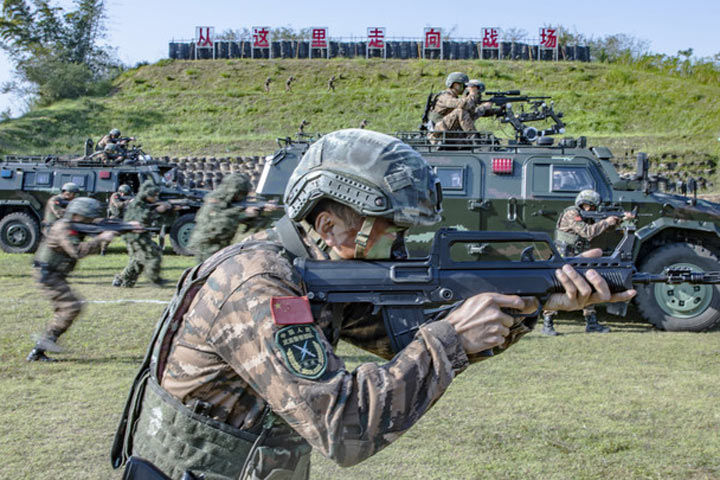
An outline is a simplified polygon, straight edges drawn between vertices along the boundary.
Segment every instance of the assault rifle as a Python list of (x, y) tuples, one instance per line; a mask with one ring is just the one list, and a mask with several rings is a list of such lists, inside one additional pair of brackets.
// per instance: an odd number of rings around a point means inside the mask
[(122, 233), (134, 232), (140, 230), (150, 232), (159, 232), (161, 228), (155, 227), (149, 227), (139, 226), (129, 223), (127, 223), (113, 219), (105, 219), (96, 223), (90, 223), (70, 222), (70, 228), (78, 232), (93, 235), (99, 234), (105, 231), (114, 231)]
[[(256, 207), (261, 210), (267, 207), (273, 206), (277, 206), (277, 203), (273, 201), (269, 201), (256, 197), (246, 197), (243, 201), (233, 202), (229, 205), (229, 208), (240, 207), (245, 208)], [(195, 209), (200, 208), (203, 204), (203, 200), (184, 198), (186, 199), (177, 199), (163, 200), (174, 206), (180, 206), (181, 209)]]
[(485, 102), (490, 102), (501, 107), (509, 103), (518, 102), (526, 102), (549, 99), (553, 97), (547, 96), (522, 96), (520, 90), (510, 90), (508, 91), (491, 91), (485, 92), (485, 95), (489, 95), (490, 99), (480, 100), (480, 103)]
[(434, 106), (435, 102), (435, 97), (431, 88), (427, 98), (425, 107), (421, 121), (421, 124), (419, 128), (420, 132), (425, 132), (428, 130), (429, 114)]
[[(632, 262), (632, 247), (635, 239), (633, 229), (627, 228), (623, 238), (611, 256), (596, 258), (572, 257), (562, 258), (546, 233), (532, 232), (507, 232), (459, 231), (452, 229), (441, 229), (436, 232), (428, 258), (393, 261), (321, 261), (298, 258), (294, 262), (307, 287), (307, 296), (315, 312), (325, 304), (366, 303), (375, 305), (374, 313), (381, 313), (393, 349), (397, 353), (410, 342), (421, 325), (441, 318), (463, 300), (482, 292), (491, 292), (537, 297), (542, 305), (551, 294), (564, 292), (563, 287), (555, 277), (555, 270), (570, 263), (581, 275), (594, 268), (606, 281), (612, 293), (625, 291), (635, 284), (665, 283), (720, 284), (720, 272), (694, 272), (687, 268), (667, 268), (660, 274), (638, 273)], [(520, 260), (464, 260), (457, 258), (473, 244), (534, 244), (521, 251)], [(533, 328), (537, 312), (518, 321), (512, 328), (520, 331)], [(535, 259), (536, 243), (543, 243), (549, 251), (549, 259), (541, 260)], [(625, 304), (620, 303), (612, 314), (622, 311)], [(485, 355), (502, 351), (497, 347)]]

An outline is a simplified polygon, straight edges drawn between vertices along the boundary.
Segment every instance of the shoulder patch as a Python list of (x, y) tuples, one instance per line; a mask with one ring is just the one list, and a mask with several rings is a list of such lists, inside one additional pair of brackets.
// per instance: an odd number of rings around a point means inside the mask
[(317, 329), (307, 324), (284, 327), (275, 333), (275, 342), (283, 354), (286, 365), (292, 374), (299, 377), (310, 379), (317, 379), (324, 373), (327, 367), (327, 354), (323, 345), (318, 336)]
[(578, 216), (575, 216), (574, 220), (577, 221), (582, 221), (582, 217), (580, 215), (576, 215)]
[(79, 232), (78, 232), (74, 230), (70, 229), (69, 231), (68, 229), (68, 235), (79, 235)]
[(309, 302), (306, 296), (287, 296), (283, 297), (271, 297), (271, 311), (274, 323), (281, 326), (288, 325), (311, 324), (314, 322), (311, 311)]

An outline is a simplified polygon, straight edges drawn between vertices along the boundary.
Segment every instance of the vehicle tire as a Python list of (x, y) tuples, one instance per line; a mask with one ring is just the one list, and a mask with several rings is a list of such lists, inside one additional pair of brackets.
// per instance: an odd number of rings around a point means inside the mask
[[(720, 324), (720, 286), (712, 285), (692, 285), (685, 283), (677, 285), (660, 283), (637, 286), (638, 293), (635, 301), (640, 312), (645, 319), (658, 328), (670, 331), (704, 331)], [(703, 246), (685, 243), (673, 243), (658, 248), (650, 252), (640, 263), (638, 267), (641, 272), (660, 273), (667, 267), (688, 267), (695, 271), (718, 271), (718, 255)]]
[(14, 212), (7, 215), (0, 220), (0, 247), (4, 252), (11, 253), (32, 253), (37, 249), (41, 235), (40, 230), (40, 226), (36, 219), (26, 213), (18, 212)]
[(195, 226), (195, 213), (192, 213), (179, 216), (170, 228), (170, 240), (174, 252), (180, 255), (184, 255), (188, 256), (193, 255), (187, 248), (191, 233)]

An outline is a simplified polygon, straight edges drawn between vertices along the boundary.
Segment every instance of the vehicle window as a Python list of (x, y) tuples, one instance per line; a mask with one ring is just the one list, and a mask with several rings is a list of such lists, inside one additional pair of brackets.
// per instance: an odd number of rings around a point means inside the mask
[(552, 191), (577, 192), (586, 189), (594, 189), (595, 187), (592, 177), (587, 168), (580, 166), (559, 166), (555, 165), (552, 169)]
[(71, 182), (76, 184), (78, 187), (82, 188), (86, 187), (86, 176), (84, 175), (74, 175), (72, 176), (71, 177)]
[(50, 185), (51, 181), (51, 173), (49, 172), (38, 172), (36, 176), (36, 184), (41, 185)]
[(464, 190), (464, 167), (435, 167), (436, 173), (440, 181), (443, 190)]

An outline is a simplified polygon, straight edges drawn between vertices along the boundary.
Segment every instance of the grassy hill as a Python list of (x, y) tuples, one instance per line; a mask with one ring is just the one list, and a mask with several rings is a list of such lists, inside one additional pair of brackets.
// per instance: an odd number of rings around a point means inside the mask
[[(335, 59), (331, 60), (270, 60), (162, 61), (125, 72), (115, 80), (113, 93), (106, 97), (91, 97), (62, 102), (32, 111), (21, 118), (0, 122), (0, 153), (79, 153), (87, 136), (96, 140), (113, 126), (139, 138), (145, 150), (154, 155), (249, 155), (270, 153), (275, 147), (275, 138), (293, 135), (304, 118), (311, 123), (305, 130), (324, 132), (357, 125), (366, 118), (369, 128), (386, 132), (417, 128), (428, 92), (443, 88), (447, 72), (460, 70), (483, 80), (489, 90), (521, 89), (525, 94), (552, 95), (558, 110), (565, 112), (568, 136), (587, 135), (592, 144), (607, 144), (620, 156), (626, 150), (645, 150), (652, 154), (670, 153), (685, 156), (697, 151), (717, 156), (720, 136), (720, 85), (706, 85), (689, 78), (647, 72), (633, 66), (560, 62), (456, 61), (389, 61), (358, 59)], [(480, 127), (511, 135), (510, 127), (485, 119)], [(292, 93), (285, 92), (284, 81), (290, 74), (296, 78)], [(337, 76), (336, 92), (327, 91), (327, 78)], [(263, 83), (272, 76), (271, 93), (264, 92)]]

